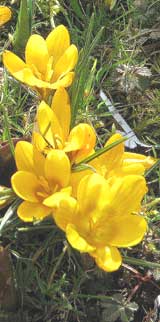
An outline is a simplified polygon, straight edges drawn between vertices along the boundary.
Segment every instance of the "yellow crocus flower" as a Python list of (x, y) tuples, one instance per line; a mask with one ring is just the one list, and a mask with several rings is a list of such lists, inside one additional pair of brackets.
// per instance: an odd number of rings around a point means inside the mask
[(30, 36), (26, 45), (25, 52), (25, 62), (16, 55), (10, 51), (5, 51), (3, 54), (3, 62), (5, 66), (12, 75), (18, 80), (30, 86), (38, 92), (43, 99), (45, 99), (48, 97), (50, 90), (54, 90), (60, 87), (66, 87), (70, 86), (73, 80), (74, 74), (73, 70), (77, 62), (78, 58), (78, 52), (76, 46), (72, 44), (70, 46), (70, 37), (67, 29), (64, 25), (59, 25), (49, 34), (46, 40), (38, 34), (34, 34)]
[[(134, 174), (143, 175), (145, 171), (146, 170), (153, 166), (156, 161), (154, 158), (140, 154), (129, 152), (125, 152), (125, 147), (123, 142), (103, 154), (98, 158), (97, 163), (95, 166), (97, 165), (97, 171), (101, 174), (106, 178), (108, 178), (114, 175), (119, 176), (123, 176), (131, 174)], [(112, 135), (110, 139), (106, 142), (105, 147), (123, 138), (121, 134), (117, 133), (117, 134)]]
[(52, 101), (51, 108), (43, 101), (40, 104), (37, 110), (37, 118), (36, 116), (37, 124), (39, 129), (39, 133), (33, 132), (33, 144), (42, 152), (47, 153), (51, 149), (59, 149), (65, 151), (68, 155), (72, 163), (78, 162), (88, 156), (91, 152), (95, 146), (96, 140), (96, 135), (94, 129), (88, 124), (84, 123), (80, 123), (77, 125), (70, 131), (70, 127), (71, 111), (68, 93), (64, 88), (61, 88), (56, 91)]
[(65, 204), (55, 212), (54, 217), (56, 223), (60, 228), (66, 232), (67, 239), (72, 246), (81, 252), (88, 252), (95, 260), (98, 266), (104, 270), (110, 272), (118, 269), (122, 262), (122, 259), (118, 248), (134, 246), (141, 241), (147, 229), (147, 224), (144, 218), (138, 214), (141, 207), (141, 201), (147, 190), (145, 179), (141, 176), (137, 175), (128, 175), (124, 177), (118, 178), (115, 177), (107, 180), (103, 177), (96, 173), (94, 174), (85, 176), (81, 181), (78, 188), (77, 199), (77, 206), (74, 202)]
[[(93, 167), (95, 171), (101, 175), (106, 179), (116, 176), (117, 177), (122, 177), (128, 175), (144, 175), (145, 171), (152, 167), (156, 161), (154, 158), (140, 154), (129, 152), (125, 152), (124, 142), (122, 142), (89, 163)], [(73, 187), (73, 195), (76, 196), (77, 192), (78, 185), (80, 181), (85, 175), (94, 172), (90, 169), (84, 170), (86, 171), (76, 172), (71, 174), (71, 184)], [(105, 147), (121, 139), (122, 139), (122, 135), (118, 133), (113, 135), (112, 135), (110, 139), (106, 142)]]
[(15, 159), (18, 170), (11, 178), (12, 187), (14, 191), (20, 198), (24, 200), (20, 205), (17, 212), (19, 217), (24, 221), (32, 222), (34, 219), (41, 220), (53, 212), (55, 208), (57, 208), (62, 200), (66, 200), (70, 199), (71, 187), (69, 187), (70, 173), (70, 162), (64, 151), (57, 150), (53, 150), (49, 152), (46, 158), (30, 143), (25, 141), (19, 141), (16, 146), (15, 151)]
[(11, 11), (8, 7), (4, 6), (0, 6), (0, 26), (1, 26), (6, 23), (11, 19)]

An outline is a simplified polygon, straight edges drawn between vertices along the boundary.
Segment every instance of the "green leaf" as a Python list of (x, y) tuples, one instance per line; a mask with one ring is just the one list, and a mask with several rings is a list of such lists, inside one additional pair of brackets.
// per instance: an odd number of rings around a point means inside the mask
[(84, 19), (84, 15), (77, 0), (70, 0), (70, 3), (72, 8), (75, 13), (80, 19)]
[(141, 259), (137, 259), (132, 257), (126, 256), (125, 257), (124, 255), (123, 260), (125, 263), (134, 265), (144, 267), (151, 268), (149, 269), (154, 268), (152, 269), (156, 268), (160, 269), (160, 264), (155, 262), (152, 262)]
[(102, 322), (116, 322), (118, 318), (119, 320), (123, 322), (129, 322), (133, 321), (135, 310), (136, 312), (138, 308), (138, 304), (134, 302), (129, 303), (125, 303), (124, 300), (123, 296), (120, 294), (114, 294), (112, 298), (112, 300), (107, 300), (102, 302), (102, 306), (104, 309), (102, 313)]
[(33, 1), (29, 0), (21, 0), (19, 13), (18, 15), (18, 19), (15, 32), (13, 36), (13, 46), (15, 51), (18, 55), (23, 56), (26, 44), (30, 35), (31, 35), (32, 27), (33, 7)]
[(96, 172), (96, 169), (90, 165), (84, 163), (84, 164), (77, 165), (73, 166), (72, 171), (73, 172), (78, 172), (88, 170), (92, 170), (90, 171)]

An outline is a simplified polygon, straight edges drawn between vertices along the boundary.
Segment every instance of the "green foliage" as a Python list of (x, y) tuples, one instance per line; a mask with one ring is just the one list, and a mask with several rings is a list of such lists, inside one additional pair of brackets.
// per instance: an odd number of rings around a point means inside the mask
[[(76, 121), (76, 118), (79, 111), (83, 112), (84, 108), (86, 109), (89, 103), (89, 99), (85, 98), (91, 93), (87, 93), (84, 91), (89, 90), (91, 91), (92, 87), (94, 83), (93, 84), (94, 79), (95, 69), (94, 65), (91, 67), (91, 55), (96, 46), (100, 40), (103, 31), (103, 27), (100, 29), (94, 39), (93, 38), (93, 29), (95, 16), (93, 14), (90, 20), (87, 31), (85, 31), (86, 35), (84, 46), (82, 50), (80, 52), (78, 64), (76, 70), (76, 77), (72, 86), (71, 91), (71, 97), (72, 113), (71, 128), (73, 127)], [(88, 104), (86, 104), (86, 100), (87, 102)], [(90, 71), (91, 68), (91, 72)]]
[(124, 303), (124, 299), (122, 295), (120, 294), (114, 294), (113, 298), (112, 299), (108, 304), (107, 301), (106, 301), (102, 303), (102, 306), (104, 309), (102, 313), (102, 322), (116, 322), (118, 318), (122, 322), (129, 322), (134, 321), (134, 313), (138, 310), (138, 306), (137, 303), (133, 302), (128, 303)]
[(14, 51), (19, 55), (23, 57), (25, 47), (28, 39), (31, 34), (32, 30), (32, 26), (33, 12), (34, 1), (30, 0), (21, 0), (17, 23), (15, 32), (13, 36), (13, 43)]

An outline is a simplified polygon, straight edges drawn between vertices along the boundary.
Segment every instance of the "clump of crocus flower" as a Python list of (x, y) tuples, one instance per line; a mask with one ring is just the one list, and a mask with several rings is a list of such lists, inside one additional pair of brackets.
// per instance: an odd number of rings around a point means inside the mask
[(77, 62), (78, 58), (78, 51), (75, 45), (70, 44), (70, 36), (68, 31), (66, 27), (62, 25), (58, 25), (47, 37), (46, 40), (41, 36), (37, 34), (31, 35), (26, 45), (25, 52), (25, 62), (21, 59), (11, 51), (5, 51), (3, 54), (3, 62), (5, 66), (14, 78), (26, 84), (34, 89), (39, 93), (41, 98), (46, 99), (48, 98), (50, 92), (61, 87), (69, 87), (72, 83), (74, 76), (73, 70)]
[[(15, 78), (31, 87), (38, 92), (42, 100), (38, 107), (35, 121), (36, 125), (32, 135), (32, 143), (20, 140), (15, 147), (15, 158), (17, 170), (12, 176), (11, 181), (14, 193), (22, 199), (22, 203), (18, 206), (17, 213), (20, 218), (26, 222), (40, 221), (49, 216), (53, 218), (57, 226), (65, 232), (68, 242), (76, 249), (83, 253), (88, 253), (92, 256), (99, 267), (110, 272), (118, 269), (123, 261), (119, 249), (136, 245), (142, 240), (147, 230), (147, 222), (141, 214), (141, 202), (147, 190), (146, 181), (144, 177), (145, 170), (150, 168), (154, 163), (154, 159), (140, 154), (125, 152), (123, 137), (119, 134), (115, 134), (106, 142), (104, 152), (97, 155), (96, 142), (96, 134), (94, 129), (90, 124), (80, 123), (71, 128), (71, 108), (69, 96), (65, 88), (71, 86), (74, 76), (74, 70), (78, 57), (78, 52), (75, 45), (70, 45), (70, 37), (66, 27), (60, 25), (53, 30), (45, 40), (39, 35), (32, 35), (28, 40), (25, 51), (25, 62), (9, 50), (3, 53), (3, 61), (6, 68)], [(46, 103), (51, 101), (51, 107)], [(114, 147), (107, 149), (113, 143)]]
[(133, 246), (139, 243), (142, 239), (147, 229), (147, 224), (145, 219), (140, 215), (141, 203), (143, 197), (147, 191), (146, 181), (143, 176), (135, 173), (122, 176), (113, 175), (106, 179), (98, 173), (94, 173), (86, 175), (85, 171), (78, 184), (76, 197), (71, 193), (75, 188), (71, 179), (71, 163), (65, 151), (57, 149), (50, 149), (47, 154), (42, 153), (32, 143), (21, 141), (17, 143), (15, 151), (15, 159), (18, 170), (12, 177), (12, 186), (14, 191), (23, 201), (18, 208), (18, 215), (22, 220), (27, 221), (42, 220), (47, 216), (52, 215), (55, 222), (65, 233), (70, 244), (75, 248), (81, 252), (87, 252), (94, 258), (98, 266), (107, 271), (114, 271), (121, 265), (122, 259), (118, 248)]

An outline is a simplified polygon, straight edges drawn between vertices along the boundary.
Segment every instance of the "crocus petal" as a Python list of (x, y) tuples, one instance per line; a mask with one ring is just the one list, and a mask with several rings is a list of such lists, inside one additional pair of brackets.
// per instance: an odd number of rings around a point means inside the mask
[(62, 25), (60, 25), (57, 27), (51, 32), (50, 33), (46, 39), (46, 43), (48, 48), (49, 55), (53, 57), (53, 63), (55, 66), (55, 64), (63, 54), (69, 46), (70, 44), (70, 37), (68, 31), (66, 27)]
[(43, 101), (42, 101), (39, 106), (37, 110), (37, 120), (40, 133), (45, 140), (46, 138), (46, 143), (48, 143), (53, 147), (55, 146), (54, 142), (54, 138), (52, 133), (51, 124), (54, 123), (55, 127), (55, 131), (59, 130), (60, 127), (58, 121), (54, 116), (53, 112), (49, 106)]
[(16, 144), (15, 151), (15, 155), (16, 165), (18, 170), (22, 170), (30, 172), (34, 172), (33, 155), (33, 146), (31, 143), (24, 141), (20, 141)]
[(113, 216), (108, 217), (107, 221), (103, 218), (102, 218), (98, 221), (96, 226), (92, 233), (94, 233), (92, 237), (97, 247), (102, 246), (109, 245), (119, 247), (127, 247), (136, 245), (141, 241), (145, 234), (147, 229), (147, 225), (146, 221), (142, 216), (136, 215), (125, 215), (125, 213), (124, 213), (120, 215), (122, 216)]
[(32, 173), (24, 171), (18, 171), (12, 176), (11, 181), (13, 189), (18, 196), (23, 199), (27, 201), (33, 202), (37, 202), (39, 201), (36, 195), (36, 191), (38, 190), (39, 184), (37, 177)]
[(70, 197), (69, 197), (66, 199), (61, 200), (60, 205), (57, 209), (58, 210), (54, 211), (53, 217), (57, 226), (64, 231), (66, 231), (67, 224), (74, 223), (74, 218), (76, 217), (77, 211), (76, 213), (77, 206), (77, 202), (74, 198)]
[(54, 82), (58, 80), (58, 79), (66, 74), (71, 71), (72, 71), (76, 64), (78, 59), (78, 51), (76, 46), (74, 45), (70, 45), (72, 46), (68, 47), (64, 53), (57, 62), (54, 68), (54, 73), (52, 81)]
[(41, 152), (45, 152), (43, 151), (47, 148), (48, 144), (44, 139), (41, 134), (37, 132), (33, 132), (32, 137), (32, 143), (36, 148), (37, 149)]
[(70, 72), (68, 73), (64, 76), (53, 83), (51, 84), (51, 88), (54, 89), (59, 89), (61, 87), (67, 88), (68, 87), (72, 84), (75, 74), (74, 72)]
[(58, 150), (53, 150), (49, 152), (46, 158), (45, 165), (45, 176), (46, 178), (49, 182), (51, 187), (56, 184), (60, 185), (60, 187), (65, 187), (68, 185), (70, 177), (70, 162), (67, 156), (64, 151)]
[[(18, 56), (11, 52), (6, 50), (5, 52), (4, 50), (3, 57), (3, 61), (4, 65), (13, 76), (14, 76), (14, 74), (24, 69), (25, 67), (26, 69), (26, 65), (23, 60), (18, 57)], [(21, 80), (20, 78), (19, 80)]]
[[(123, 155), (124, 151), (124, 143), (121, 143), (116, 146), (103, 154), (99, 157), (99, 159), (101, 162), (101, 164), (105, 166), (107, 172), (111, 171), (110, 170), (115, 168), (119, 166), (121, 163), (122, 162), (121, 159)], [(119, 133), (112, 135), (110, 139), (106, 142), (105, 147), (121, 139), (122, 139), (122, 137)]]
[(115, 181), (111, 186), (107, 194), (106, 205), (104, 203), (104, 208), (108, 213), (113, 214), (113, 213), (119, 215), (128, 214), (132, 212), (139, 211), (141, 206), (141, 201), (147, 191), (146, 181), (145, 180), (142, 176), (136, 175), (130, 175), (120, 178), (115, 178)]
[(35, 173), (38, 177), (43, 176), (43, 178), (45, 174), (44, 170), (45, 162), (45, 157), (41, 151), (36, 148), (36, 146), (33, 146), (33, 154), (34, 170)]
[(75, 248), (81, 252), (91, 252), (95, 250), (95, 247), (94, 247), (87, 242), (84, 238), (79, 235), (78, 231), (77, 231), (75, 226), (71, 224), (68, 224), (66, 230), (66, 235), (69, 242), (72, 246), (74, 248)]
[[(83, 178), (80, 182), (78, 189), (77, 195), (77, 199), (79, 203), (82, 214), (84, 213), (85, 217), (87, 215), (89, 216), (91, 212), (96, 211), (97, 208), (99, 210), (100, 205), (99, 202), (99, 198), (100, 198), (103, 187), (106, 183), (106, 181), (103, 177), (98, 174), (95, 173), (95, 174), (88, 175)], [(107, 190), (106, 193), (107, 195)]]
[(135, 164), (139, 164), (143, 165), (145, 169), (148, 169), (154, 165), (156, 161), (155, 159), (149, 156), (147, 156), (140, 154), (125, 152), (123, 156), (123, 164), (125, 165), (129, 165), (134, 163)]
[(45, 40), (40, 35), (34, 34), (33, 36), (32, 34), (28, 40), (25, 51), (25, 54), (26, 64), (30, 66), (31, 68), (35, 66), (39, 73), (45, 74), (47, 65), (49, 58), (49, 56), (47, 46)]
[(61, 202), (61, 201), (66, 200), (68, 200), (70, 197), (71, 191), (71, 187), (67, 187), (67, 188), (62, 189), (59, 191), (54, 193), (45, 199), (44, 198), (43, 204), (51, 208), (53, 208), (57, 209), (59, 206)]
[(73, 172), (71, 172), (70, 184), (72, 187), (72, 194), (75, 198), (77, 197), (77, 193), (78, 187), (80, 182), (83, 177), (89, 174), (93, 174), (93, 171), (90, 169), (86, 169), (88, 170)]
[(124, 165), (121, 167), (113, 169), (113, 171), (109, 172), (108, 177), (112, 176), (113, 175), (121, 176), (130, 175), (143, 175), (145, 171), (145, 167), (142, 164), (138, 163), (134, 163), (132, 164)]
[(11, 11), (8, 7), (4, 6), (0, 6), (0, 26), (1, 26), (7, 22), (11, 19)]
[(65, 141), (67, 137), (68, 137), (70, 125), (71, 113), (70, 103), (69, 96), (67, 92), (64, 88), (59, 88), (55, 93), (53, 97), (52, 103), (51, 107), (55, 114), (58, 120), (60, 125), (63, 130), (63, 135)]
[(95, 252), (94, 253), (90, 253), (90, 255), (94, 257), (97, 265), (102, 269), (108, 272), (116, 271), (121, 265), (122, 261), (121, 255), (117, 248), (113, 247), (109, 247), (107, 246), (103, 248), (97, 248)]
[[(14, 73), (13, 76), (22, 82), (23, 82), (28, 85), (33, 87), (42, 88), (47, 88), (52, 89), (52, 85), (50, 83), (37, 78), (34, 74), (32, 70), (29, 68), (25, 68), (22, 70)], [(54, 89), (54, 86), (53, 87)]]
[(68, 140), (68, 141), (64, 150), (67, 152), (76, 151), (75, 155), (74, 153), (72, 159), (73, 159), (77, 162), (78, 162), (82, 159), (88, 156), (95, 146), (96, 140), (96, 135), (94, 129), (88, 124), (82, 124), (80, 123), (72, 129), (69, 135)]
[(43, 219), (51, 213), (51, 209), (39, 203), (32, 203), (27, 201), (23, 201), (18, 208), (17, 213), (18, 215), (23, 221), (28, 222), (32, 222), (35, 220), (41, 220)]

